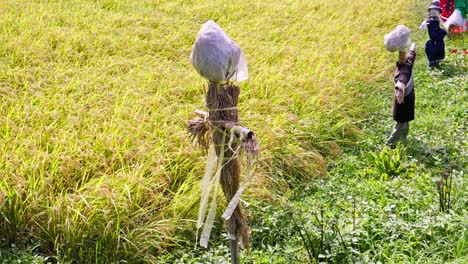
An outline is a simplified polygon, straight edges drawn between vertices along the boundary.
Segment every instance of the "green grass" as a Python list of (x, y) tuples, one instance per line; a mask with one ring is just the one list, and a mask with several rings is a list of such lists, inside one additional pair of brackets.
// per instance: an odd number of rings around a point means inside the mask
[[(420, 43), (418, 63), (418, 85), (418, 104), (425, 116), (414, 123), (412, 143), (397, 149), (404, 159), (402, 179), (392, 175), (384, 182), (366, 152), (380, 153), (379, 147), (390, 130), (390, 77), (394, 59), (382, 46), (382, 36), (415, 10), (411, 3), (400, 1), (321, 1), (229, 1), (7, 1), (0, 6), (0, 176), (0, 260), (9, 263), (17, 257), (27, 262), (55, 259), (61, 262), (102, 263), (125, 260), (129, 263), (189, 261), (221, 262), (229, 256), (220, 220), (214, 233), (210, 251), (186, 251), (194, 246), (194, 221), (200, 194), (198, 186), (204, 167), (205, 155), (190, 144), (185, 125), (195, 109), (204, 109), (205, 82), (190, 65), (188, 58), (199, 26), (209, 19), (216, 20), (245, 51), (251, 78), (241, 86), (240, 115), (243, 124), (256, 132), (261, 143), (262, 155), (256, 176), (243, 198), (253, 205), (246, 209), (253, 232), (253, 251), (244, 255), (245, 261), (265, 263), (307, 260), (304, 246), (291, 222), (288, 208), (303, 208), (303, 212), (295, 216), (300, 229), (315, 232), (316, 222), (307, 220), (317, 208), (325, 207), (328, 219), (341, 214), (344, 219), (327, 232), (327, 242), (333, 250), (327, 258), (337, 260), (363, 257), (385, 261), (393, 258), (404, 262), (432, 256), (450, 260), (466, 255), (466, 215), (461, 209), (466, 207), (466, 177), (461, 168), (466, 145), (456, 137), (466, 132), (466, 70), (448, 67), (467, 62), (450, 57), (444, 71), (427, 74)], [(438, 213), (436, 190), (432, 181), (449, 158), (455, 157), (457, 191), (453, 198), (453, 217)], [(358, 225), (359, 253), (352, 253), (335, 238), (339, 229), (348, 240), (350, 201), (347, 196), (354, 196), (361, 207), (368, 200), (376, 200), (363, 215), (367, 219)], [(396, 215), (412, 218), (397, 227), (415, 234), (385, 240), (393, 228), (384, 208), (392, 204), (404, 206)], [(437, 220), (443, 227), (434, 225), (427, 248), (418, 240), (426, 229), (415, 225), (422, 219)], [(442, 107), (428, 98), (448, 97)], [(407, 186), (401, 193), (391, 193), (393, 187)], [(328, 174), (327, 180), (313, 180)], [(370, 230), (373, 237), (363, 237)]]
[(36, 255), (31, 254), (30, 252), (23, 249), (20, 249), (13, 247), (6, 250), (4, 250), (0, 248), (0, 263), (5, 264), (18, 264), (22, 263), (33, 264), (39, 264), (48, 263), (48, 262), (52, 261), (52, 258), (45, 258), (42, 256), (36, 254)]

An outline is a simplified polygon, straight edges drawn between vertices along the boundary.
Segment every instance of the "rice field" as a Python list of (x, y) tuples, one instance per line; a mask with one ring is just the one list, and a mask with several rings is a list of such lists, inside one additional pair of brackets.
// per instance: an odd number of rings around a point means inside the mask
[(206, 20), (214, 20), (242, 47), (247, 57), (250, 79), (241, 85), (239, 111), (242, 124), (255, 131), (261, 146), (261, 155), (254, 179), (243, 197), (245, 201), (266, 200), (275, 203), (296, 183), (327, 176), (327, 163), (340, 157), (342, 146), (353, 143), (360, 130), (358, 126), (365, 114), (365, 97), (358, 88), (370, 82), (385, 80), (391, 73), (394, 58), (387, 53), (382, 43), (382, 36), (397, 25), (412, 19), (413, 1), (345, 1), (341, 0), (319, 1), (205, 1), (95, 0), (45, 1), (3, 0), (0, 5), (0, 242), (0, 248), (16, 247), (64, 262), (99, 263), (126, 261), (130, 263), (155, 262), (168, 250), (192, 244), (200, 193), (199, 186), (207, 155), (190, 142), (185, 125), (196, 109), (205, 109), (206, 83), (190, 65), (189, 56), (198, 30)]

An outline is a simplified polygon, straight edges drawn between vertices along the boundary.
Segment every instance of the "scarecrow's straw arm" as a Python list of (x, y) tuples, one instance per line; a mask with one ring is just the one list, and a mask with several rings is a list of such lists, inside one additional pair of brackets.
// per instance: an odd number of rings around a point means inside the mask
[[(254, 132), (245, 127), (241, 126), (229, 121), (219, 121), (220, 125), (224, 128), (230, 131), (233, 131), (238, 137), (246, 139), (253, 139), (254, 135)], [(195, 114), (202, 118), (207, 119), (209, 114), (209, 113), (206, 112), (201, 110), (195, 110)]]
[(208, 112), (200, 110), (195, 110), (195, 114), (202, 118), (208, 118), (208, 114), (209, 116)]

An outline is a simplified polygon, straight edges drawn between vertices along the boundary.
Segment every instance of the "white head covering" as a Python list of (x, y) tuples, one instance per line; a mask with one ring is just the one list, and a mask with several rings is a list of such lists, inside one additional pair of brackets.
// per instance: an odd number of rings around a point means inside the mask
[(397, 51), (401, 51), (403, 52), (407, 50), (411, 44), (410, 35), (410, 31), (406, 26), (402, 25), (398, 25), (394, 30), (384, 36), (384, 43), (388, 51), (393, 52)]
[(201, 76), (212, 81), (236, 80), (239, 82), (246, 80), (248, 77), (248, 71), (247, 64), (244, 53), (238, 44), (231, 39), (215, 22), (210, 20), (205, 23), (200, 29), (190, 56), (190, 60), (193, 66)]

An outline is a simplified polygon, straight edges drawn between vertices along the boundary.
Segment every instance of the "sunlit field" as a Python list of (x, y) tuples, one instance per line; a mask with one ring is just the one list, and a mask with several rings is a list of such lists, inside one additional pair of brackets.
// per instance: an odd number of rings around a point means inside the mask
[[(214, 20), (244, 49), (249, 67), (249, 80), (241, 85), (239, 111), (242, 124), (255, 132), (261, 146), (261, 154), (254, 178), (243, 198), (246, 202), (269, 201), (274, 204), (283, 199), (282, 194), (300, 183), (327, 176), (327, 162), (340, 158), (343, 146), (353, 144), (360, 133), (359, 125), (365, 115), (363, 86), (388, 79), (394, 67), (394, 59), (383, 47), (383, 35), (399, 24), (416, 20), (409, 16), (414, 1), (389, 0), (271, 1), (97, 1), (29, 1), (3, 0), (0, 7), (0, 248), (15, 247), (64, 262), (103, 263), (124, 260), (129, 263), (156, 262), (160, 256), (175, 248), (190, 247), (195, 244), (195, 223), (200, 193), (199, 186), (207, 155), (190, 142), (186, 126), (195, 109), (205, 110), (206, 81), (191, 66), (189, 56), (199, 27), (208, 20)], [(218, 219), (217, 229), (223, 229), (222, 220)]]

